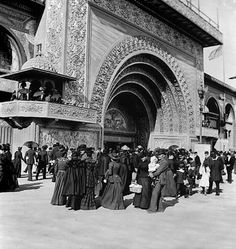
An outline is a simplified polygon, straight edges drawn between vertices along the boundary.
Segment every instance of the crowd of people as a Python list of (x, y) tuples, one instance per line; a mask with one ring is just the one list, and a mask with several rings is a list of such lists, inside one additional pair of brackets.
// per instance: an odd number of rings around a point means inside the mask
[(201, 187), (201, 193), (205, 195), (213, 193), (212, 192), (214, 182), (216, 187), (215, 194), (220, 196), (220, 185), (223, 181), (222, 175), (227, 173), (227, 179), (228, 183), (232, 183), (232, 172), (236, 164), (234, 152), (225, 153), (215, 151), (210, 153), (206, 150), (204, 161), (201, 163), (198, 153), (177, 148), (168, 150), (160, 148), (155, 149), (154, 151), (146, 150), (141, 146), (136, 147), (133, 151), (125, 145), (120, 148), (115, 150), (107, 148), (95, 150), (83, 144), (75, 148), (68, 148), (58, 143), (49, 148), (46, 144), (40, 148), (34, 148), (30, 145), (24, 156), (22, 154), (20, 146), (15, 153), (13, 161), (9, 144), (0, 146), (0, 191), (12, 191), (19, 187), (17, 178), (21, 177), (21, 161), (25, 162), (27, 166), (23, 171), (28, 174), (28, 180), (33, 181), (33, 165), (38, 165), (34, 176), (37, 181), (41, 172), (44, 180), (46, 177), (47, 173), (52, 175), (52, 182), (55, 182), (54, 191), (52, 195), (51, 204), (56, 205), (64, 205), (69, 208), (75, 210), (92, 210), (97, 208), (97, 200), (100, 200), (100, 205), (106, 208), (116, 210), (125, 209), (124, 196), (134, 192), (133, 204), (135, 208), (147, 209), (150, 212), (163, 211), (172, 202), (166, 201), (169, 199), (176, 201), (180, 196), (189, 197), (197, 191), (196, 187)]

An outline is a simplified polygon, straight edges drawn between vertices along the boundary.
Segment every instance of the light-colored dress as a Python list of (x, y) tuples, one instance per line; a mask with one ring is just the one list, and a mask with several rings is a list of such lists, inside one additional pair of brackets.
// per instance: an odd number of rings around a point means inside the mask
[(211, 169), (207, 166), (208, 167), (201, 166), (199, 170), (199, 174), (202, 175), (202, 176), (199, 182), (199, 186), (202, 187), (209, 187), (210, 170)]

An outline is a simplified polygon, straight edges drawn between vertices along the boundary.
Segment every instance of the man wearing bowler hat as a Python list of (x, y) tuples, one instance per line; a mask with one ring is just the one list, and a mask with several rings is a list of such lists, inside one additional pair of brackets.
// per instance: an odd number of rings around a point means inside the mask
[(157, 152), (158, 157), (160, 166), (159, 166), (155, 172), (149, 174), (150, 177), (152, 178), (156, 177), (155, 186), (153, 189), (151, 199), (150, 205), (148, 211), (151, 212), (162, 212), (165, 210), (164, 209), (161, 196), (162, 192), (163, 189), (166, 183), (166, 173), (169, 169), (168, 164), (168, 162), (166, 158), (166, 153), (165, 149), (159, 149)]

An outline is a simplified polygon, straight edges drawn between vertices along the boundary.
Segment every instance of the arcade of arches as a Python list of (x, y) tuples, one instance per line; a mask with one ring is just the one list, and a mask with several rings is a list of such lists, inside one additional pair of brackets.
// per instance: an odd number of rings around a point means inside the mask
[(177, 87), (177, 80), (174, 74), (163, 60), (149, 53), (140, 53), (126, 60), (114, 76), (109, 91), (109, 96), (106, 101), (106, 113), (104, 119), (104, 143), (110, 146), (118, 144), (127, 144), (132, 147), (140, 144), (144, 146), (148, 146), (151, 133), (156, 132), (166, 134), (185, 134), (188, 129), (186, 120), (186, 110), (181, 108), (181, 101), (175, 90), (182, 91)]

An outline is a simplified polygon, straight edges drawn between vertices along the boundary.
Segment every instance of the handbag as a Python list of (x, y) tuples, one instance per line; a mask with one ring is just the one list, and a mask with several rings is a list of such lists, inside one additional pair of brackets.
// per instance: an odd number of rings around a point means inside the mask
[(136, 182), (134, 182), (129, 185), (130, 192), (137, 193), (141, 193), (142, 191), (142, 185), (141, 185)]

